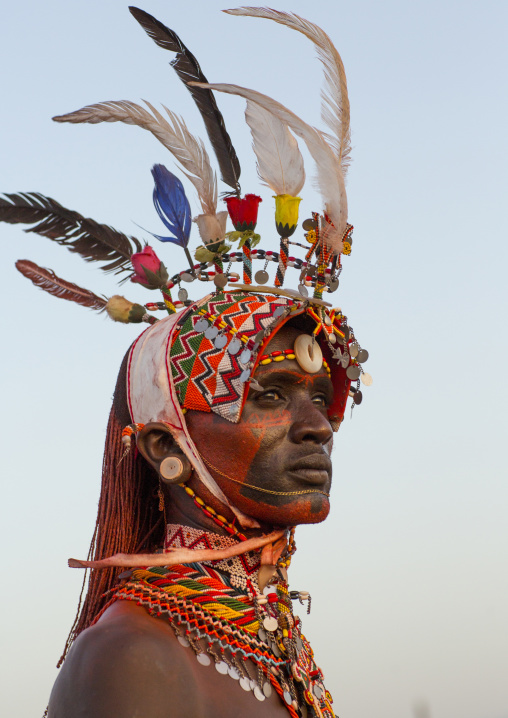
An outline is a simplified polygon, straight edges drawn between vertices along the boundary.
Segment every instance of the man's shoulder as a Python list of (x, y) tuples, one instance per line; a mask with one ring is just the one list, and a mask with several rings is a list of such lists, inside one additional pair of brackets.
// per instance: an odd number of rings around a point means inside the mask
[[(112, 605), (98, 622), (80, 635), (69, 652), (53, 690), (50, 701), (49, 718), (72, 718), (76, 715), (98, 718), (149, 715), (154, 718), (168, 718), (186, 714), (179, 712), (179, 705), (186, 706), (199, 700), (199, 692), (193, 691), (192, 686), (196, 681), (194, 663), (178, 643), (168, 622), (152, 618), (143, 608), (129, 602), (121, 601)], [(191, 715), (201, 715), (200, 707), (196, 704)]]

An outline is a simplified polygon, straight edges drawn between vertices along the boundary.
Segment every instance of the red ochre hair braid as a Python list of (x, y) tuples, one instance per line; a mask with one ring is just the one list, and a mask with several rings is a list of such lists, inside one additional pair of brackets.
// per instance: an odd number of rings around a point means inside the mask
[[(164, 515), (158, 508), (158, 482), (155, 473), (134, 447), (122, 460), (124, 449), (121, 438), (124, 427), (132, 421), (127, 407), (126, 384), (127, 354), (119, 372), (107, 429), (103, 462), (101, 490), (95, 527), (88, 554), (88, 560), (97, 560), (119, 553), (154, 552), (162, 545), (164, 530)], [(72, 643), (83, 630), (87, 629), (110, 598), (107, 594), (116, 583), (120, 568), (90, 570), (86, 594), (82, 602), (86, 578), (85, 574), (76, 616), (66, 642), (63, 654), (57, 665), (61, 665)]]

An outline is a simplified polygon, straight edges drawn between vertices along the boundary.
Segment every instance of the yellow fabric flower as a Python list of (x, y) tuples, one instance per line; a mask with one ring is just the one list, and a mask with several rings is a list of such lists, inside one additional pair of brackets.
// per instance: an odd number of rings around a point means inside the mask
[(302, 198), (292, 196), (287, 194), (282, 194), (274, 197), (276, 206), (275, 213), (275, 220), (278, 233), (284, 237), (288, 237), (292, 235), (296, 228), (298, 221), (299, 204)]

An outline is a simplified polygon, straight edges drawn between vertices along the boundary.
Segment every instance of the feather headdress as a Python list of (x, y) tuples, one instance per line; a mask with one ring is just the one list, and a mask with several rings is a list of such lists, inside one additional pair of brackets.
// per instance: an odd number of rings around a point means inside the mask
[(327, 141), (323, 133), (309, 125), (279, 102), (259, 92), (235, 85), (213, 83), (206, 86), (214, 90), (240, 96), (257, 104), (280, 119), (284, 123), (298, 136), (304, 140), (317, 166), (317, 184), (323, 198), (325, 211), (333, 225), (325, 228), (324, 239), (336, 255), (343, 250), (342, 239), (347, 226), (347, 200), (343, 173), (333, 149)]
[(246, 121), (250, 128), (253, 140), (253, 148), (257, 158), (257, 165), (259, 178), (278, 195), (286, 194), (296, 196), (300, 193), (305, 181), (305, 174), (303, 158), (298, 147), (298, 143), (289, 130), (287, 124), (283, 122), (274, 114), (264, 109), (258, 104), (248, 101), (245, 113)]
[(138, 126), (151, 132), (175, 157), (196, 189), (204, 214), (215, 214), (217, 203), (217, 180), (211, 166), (208, 154), (202, 141), (190, 133), (184, 121), (164, 106), (168, 119), (164, 118), (162, 114), (148, 102), (144, 102), (151, 112), (133, 102), (125, 101), (108, 101), (83, 107), (79, 110), (52, 118), (55, 122), (83, 123), (120, 122)]
[(190, 92), (203, 119), (209, 139), (214, 150), (220, 169), (222, 180), (228, 185), (239, 195), (240, 191), (239, 179), (241, 171), (239, 161), (229, 135), (226, 129), (224, 119), (218, 107), (213, 94), (210, 90), (189, 86), (188, 81), (208, 82), (195, 57), (185, 45), (177, 34), (148, 13), (136, 7), (129, 7), (130, 12), (159, 47), (177, 53), (176, 57), (170, 63), (179, 77)]
[(53, 199), (40, 193), (28, 192), (27, 193), (7, 194), (0, 198), (0, 221), (12, 224), (34, 224), (35, 226), (24, 230), (44, 236), (66, 247), (72, 252), (78, 253), (86, 261), (106, 262), (103, 271), (118, 274), (132, 270), (131, 257), (133, 253), (141, 251), (142, 245), (138, 239), (126, 235), (106, 225), (97, 222), (63, 206)]
[(334, 149), (338, 161), (345, 177), (349, 166), (351, 147), (350, 118), (350, 107), (348, 95), (346, 75), (341, 57), (326, 32), (316, 25), (293, 13), (288, 13), (267, 8), (247, 7), (224, 10), (227, 14), (238, 16), (258, 17), (272, 20), (295, 30), (303, 34), (315, 44), (318, 56), (324, 67), (326, 89), (322, 93), (322, 119), (329, 129), (332, 135), (327, 135), (327, 139)]

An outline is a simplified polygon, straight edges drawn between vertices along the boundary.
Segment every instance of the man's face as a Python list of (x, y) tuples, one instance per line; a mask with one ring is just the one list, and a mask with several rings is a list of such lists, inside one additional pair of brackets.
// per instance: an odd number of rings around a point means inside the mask
[[(324, 367), (316, 375), (305, 372), (295, 360), (285, 360), (258, 367), (254, 377), (264, 389), (250, 389), (239, 424), (234, 424), (213, 413), (189, 411), (186, 416), (187, 424), (196, 447), (208, 464), (210, 472), (230, 501), (242, 511), (263, 523), (281, 526), (320, 522), (328, 515), (331, 480), (331, 461), (332, 431), (327, 415), (327, 409), (333, 397), (333, 387)], [(287, 326), (282, 328), (268, 344), (265, 353), (292, 348), (300, 330)]]

